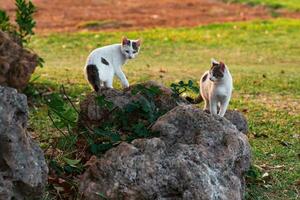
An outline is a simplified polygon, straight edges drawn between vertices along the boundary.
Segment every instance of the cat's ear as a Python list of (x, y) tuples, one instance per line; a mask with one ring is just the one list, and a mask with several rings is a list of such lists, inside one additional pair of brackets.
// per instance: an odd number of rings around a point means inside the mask
[(211, 62), (212, 66), (216, 65), (220, 65), (218, 64), (220, 63), (213, 58), (211, 58)]
[(122, 39), (122, 45), (127, 45), (129, 41), (127, 37), (124, 36)]
[(223, 62), (219, 62), (221, 63), (219, 64), (222, 72), (226, 71), (225, 70), (225, 64)]
[(138, 39), (136, 42), (137, 47), (140, 47), (141, 45), (141, 39)]

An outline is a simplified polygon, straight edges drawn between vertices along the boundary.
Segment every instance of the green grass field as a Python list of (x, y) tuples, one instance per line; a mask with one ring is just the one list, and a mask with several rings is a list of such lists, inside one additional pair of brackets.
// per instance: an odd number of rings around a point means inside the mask
[(300, 0), (226, 0), (227, 2), (231, 2), (246, 3), (250, 5), (263, 5), (274, 9), (283, 8), (284, 8), (295, 11), (299, 11), (300, 9)]
[[(155, 80), (169, 86), (172, 82), (191, 79), (197, 81), (203, 72), (209, 69), (210, 59), (213, 57), (226, 62), (234, 78), (234, 94), (230, 105), (231, 109), (243, 110), (248, 119), (250, 128), (249, 137), (253, 154), (253, 165), (261, 172), (258, 176), (252, 179), (248, 185), (247, 194), (247, 199), (259, 199), (282, 200), (299, 198), (300, 192), (299, 186), (300, 176), (300, 73), (300, 20), (276, 19), (276, 20), (235, 23), (215, 24), (193, 28), (163, 29), (154, 29), (132, 32), (121, 32), (53, 34), (42, 36), (35, 36), (29, 46), (45, 59), (45, 67), (37, 69), (32, 79), (38, 77), (33, 84), (35, 88), (57, 91), (60, 84), (64, 84), (73, 100), (78, 102), (91, 90), (84, 78), (82, 70), (87, 56), (91, 50), (97, 47), (113, 43), (118, 43), (124, 34), (131, 38), (141, 38), (143, 42), (140, 54), (136, 59), (128, 62), (124, 69), (131, 84), (137, 83), (148, 80)], [(43, 148), (47, 148), (52, 139), (59, 134), (48, 119), (45, 106), (38, 104), (31, 108), (31, 114), (30, 127), (36, 132)], [(115, 80), (116, 89), (121, 87), (119, 81)]]

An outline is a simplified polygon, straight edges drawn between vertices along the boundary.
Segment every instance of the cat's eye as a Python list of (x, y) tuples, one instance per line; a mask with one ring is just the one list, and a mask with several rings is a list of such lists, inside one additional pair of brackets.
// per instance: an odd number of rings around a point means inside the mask
[(124, 51), (127, 53), (129, 53), (129, 50)]
[(134, 54), (138, 52), (137, 51), (133, 51)]

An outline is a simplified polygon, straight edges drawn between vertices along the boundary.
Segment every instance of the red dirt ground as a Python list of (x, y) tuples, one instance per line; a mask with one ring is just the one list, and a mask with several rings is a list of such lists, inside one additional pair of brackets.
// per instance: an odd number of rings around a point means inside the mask
[[(171, 27), (194, 26), (202, 24), (207, 24), (217, 22), (241, 21), (259, 18), (270, 18), (271, 14), (266, 8), (260, 7), (251, 7), (239, 4), (229, 4), (225, 3), (220, 0), (32, 0), (38, 8), (35, 18), (37, 22), (37, 32), (59, 32), (76, 31), (82, 29), (87, 22), (92, 21), (97, 21), (110, 20), (104, 25), (99, 25), (95, 28), (104, 30), (119, 29), (132, 29), (152, 27)], [(0, 0), (0, 8), (8, 11), (12, 17), (15, 7), (12, 0)], [(300, 13), (292, 13), (284, 12), (283, 16), (300, 17)]]

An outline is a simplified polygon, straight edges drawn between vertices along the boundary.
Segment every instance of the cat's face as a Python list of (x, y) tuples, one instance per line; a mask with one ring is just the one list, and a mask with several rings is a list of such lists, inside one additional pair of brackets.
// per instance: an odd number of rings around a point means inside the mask
[(124, 54), (127, 59), (132, 59), (136, 57), (138, 55), (141, 44), (140, 40), (133, 40), (127, 39), (125, 36), (122, 41), (121, 50), (123, 54)]
[(219, 81), (223, 79), (225, 70), (225, 64), (222, 62), (217, 62), (217, 61), (212, 59), (212, 65), (210, 70), (209, 71), (209, 79), (214, 82), (217, 81)]

